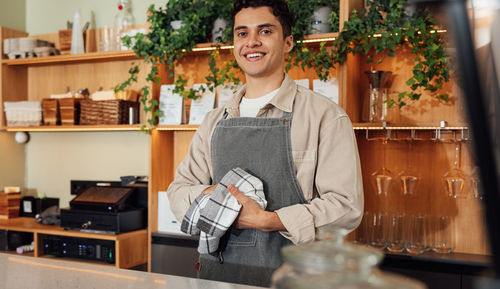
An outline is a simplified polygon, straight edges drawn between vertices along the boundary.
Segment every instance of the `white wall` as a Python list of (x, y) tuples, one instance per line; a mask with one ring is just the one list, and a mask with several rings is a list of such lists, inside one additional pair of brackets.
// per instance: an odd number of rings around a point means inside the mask
[(70, 180), (120, 180), (120, 176), (133, 175), (148, 175), (149, 167), (149, 135), (139, 132), (62, 132), (46, 133), (31, 133), (31, 139), (26, 146), (26, 185), (28, 189), (44, 194), (49, 197), (59, 197), (61, 207), (67, 206), (72, 197), (70, 193)]
[(25, 145), (16, 143), (14, 139), (14, 133), (11, 133), (0, 131), (0, 191), (3, 191), (3, 186), (15, 186), (24, 187), (25, 165)]
[[(99, 28), (105, 26), (110, 26), (114, 24), (114, 18), (117, 13), (118, 0), (86, 0), (82, 1), (74, 0), (26, 0), (26, 31), (30, 34), (41, 34), (54, 33), (62, 29), (66, 29), (66, 20), (73, 21), (75, 9), (79, 8), (81, 17), (82, 24), (88, 21), (94, 24), (91, 28)], [(141, 24), (146, 23), (146, 13), (147, 9), (152, 3), (158, 7), (165, 6), (168, 0), (131, 0), (133, 12), (136, 24)]]
[(26, 29), (26, 0), (0, 0), (0, 26), (3, 26), (23, 31)]

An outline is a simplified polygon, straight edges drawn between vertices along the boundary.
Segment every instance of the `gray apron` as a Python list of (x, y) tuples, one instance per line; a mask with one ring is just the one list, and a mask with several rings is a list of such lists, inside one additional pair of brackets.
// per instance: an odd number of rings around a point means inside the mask
[[(243, 117), (226, 119), (227, 113), (216, 125), (211, 141), (211, 154), (213, 173), (213, 184), (218, 183), (227, 172), (236, 167), (240, 167), (263, 181), (264, 191), (268, 204), (266, 211), (272, 211), (295, 204), (306, 203), (295, 175), (292, 155), (290, 131), (292, 116), (291, 112), (284, 112), (282, 118), (255, 118)], [(253, 229), (241, 229), (231, 228), (222, 239), (220, 243), (225, 243), (225, 249), (217, 256), (206, 254), (200, 255), (200, 278), (227, 282), (260, 286), (269, 286), (273, 272), (283, 263), (280, 250), (283, 246), (292, 244), (289, 240), (280, 235), (279, 231), (265, 232)]]

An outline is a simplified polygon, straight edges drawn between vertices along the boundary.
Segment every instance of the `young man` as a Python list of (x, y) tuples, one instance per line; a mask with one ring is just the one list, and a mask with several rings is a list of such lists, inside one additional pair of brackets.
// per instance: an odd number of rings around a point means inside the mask
[(350, 120), (343, 110), (325, 97), (299, 86), (284, 73), (284, 59), (294, 46), (291, 30), (293, 19), (284, 0), (237, 0), (233, 7), (234, 31), (234, 55), (246, 78), (246, 86), (235, 95), (224, 107), (213, 110), (205, 118), (193, 139), (187, 156), (177, 169), (174, 182), (169, 187), (168, 194), (174, 214), (181, 220), (193, 200), (199, 195), (212, 193), (216, 185), (229, 170), (240, 167), (262, 180), (268, 205), (266, 211), (231, 185), (227, 188), (242, 205), (239, 215), (228, 234), (225, 247), (219, 256), (200, 255), (200, 277), (235, 283), (269, 286), (272, 272), (282, 264), (280, 250), (282, 246), (313, 241), (315, 237), (315, 228), (328, 224), (352, 230), (359, 224), (363, 209), (363, 193), (361, 173), (355, 137)]

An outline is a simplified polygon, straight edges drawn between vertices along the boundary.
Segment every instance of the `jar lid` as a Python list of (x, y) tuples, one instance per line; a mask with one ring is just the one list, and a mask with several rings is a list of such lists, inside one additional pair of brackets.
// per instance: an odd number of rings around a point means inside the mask
[(284, 247), (282, 251), (285, 262), (298, 269), (305, 271), (309, 274), (316, 275), (331, 271), (346, 271), (350, 270), (355, 271), (370, 270), (381, 261), (383, 254), (380, 250), (365, 246), (349, 244), (340, 244), (335, 240), (325, 240), (298, 246), (292, 246)]

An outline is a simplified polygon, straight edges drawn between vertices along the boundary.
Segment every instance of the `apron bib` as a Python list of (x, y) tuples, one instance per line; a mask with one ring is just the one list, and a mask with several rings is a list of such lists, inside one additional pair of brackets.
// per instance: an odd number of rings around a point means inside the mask
[[(240, 167), (258, 178), (263, 182), (265, 196), (268, 203), (266, 211), (274, 211), (281, 208), (305, 202), (295, 174), (292, 155), (290, 132), (292, 113), (283, 111), (283, 116), (279, 118), (250, 118), (246, 117), (226, 119), (227, 114), (217, 123), (211, 141), (211, 154), (213, 174), (213, 184), (218, 183), (227, 172), (236, 167)], [(265, 232), (253, 229), (241, 229), (231, 228), (221, 240), (225, 238), (227, 242), (221, 258), (207, 254), (201, 254), (199, 278), (260, 286), (270, 286), (272, 273), (283, 263), (280, 250), (284, 246), (292, 244), (289, 240), (280, 235), (279, 231)]]

